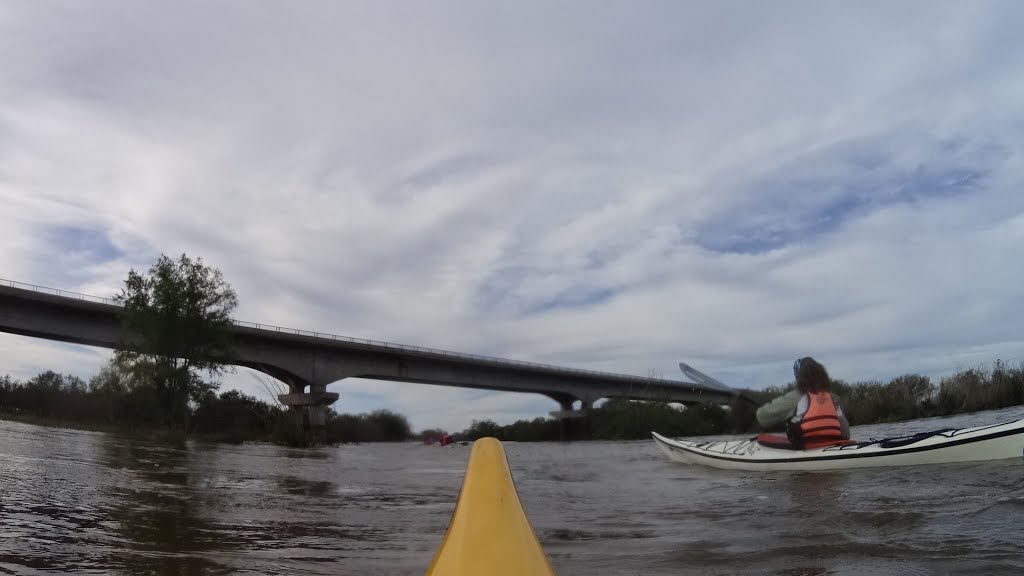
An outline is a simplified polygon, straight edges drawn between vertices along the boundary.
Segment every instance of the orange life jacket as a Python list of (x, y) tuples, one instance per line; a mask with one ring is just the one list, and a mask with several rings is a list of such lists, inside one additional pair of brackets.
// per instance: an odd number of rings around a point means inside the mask
[(829, 392), (808, 392), (808, 408), (799, 424), (800, 435), (804, 449), (815, 448), (844, 443), (842, 435), (841, 426), (837, 411)]

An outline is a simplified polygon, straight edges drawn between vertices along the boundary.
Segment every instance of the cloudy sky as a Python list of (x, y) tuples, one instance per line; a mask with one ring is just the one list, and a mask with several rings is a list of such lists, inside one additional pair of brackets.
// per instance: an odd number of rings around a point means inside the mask
[[(1024, 245), (1024, 39), (1019, 30), (1024, 8), (1017, 2), (514, 2), (106, 2), (0, 1), (0, 278), (107, 296), (115, 294), (130, 268), (145, 269), (162, 253), (198, 256), (221, 270), (240, 296), (237, 318), (305, 329), (576, 367), (682, 379), (675, 365), (683, 360), (734, 385), (756, 388), (788, 381), (793, 358), (812, 354), (838, 378), (861, 380), (917, 372), (937, 376), (996, 360), (1024, 361), (1021, 249)], [(415, 428), (439, 425), (459, 430), (476, 417), (508, 422), (558, 408), (545, 397), (351, 379), (333, 384), (341, 412), (388, 408), (407, 414)], [(107, 351), (0, 334), (0, 372), (23, 378), (49, 368), (90, 377), (109, 356)], [(265, 395), (251, 372), (240, 371), (224, 384)]]

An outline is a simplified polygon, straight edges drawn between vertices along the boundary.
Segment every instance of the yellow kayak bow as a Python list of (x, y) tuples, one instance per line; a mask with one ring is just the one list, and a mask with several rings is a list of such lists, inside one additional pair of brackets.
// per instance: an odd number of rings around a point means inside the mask
[(496, 438), (484, 437), (474, 442), (459, 497), (446, 534), (425, 576), (556, 576), (523, 510), (516, 491), (503, 447)]

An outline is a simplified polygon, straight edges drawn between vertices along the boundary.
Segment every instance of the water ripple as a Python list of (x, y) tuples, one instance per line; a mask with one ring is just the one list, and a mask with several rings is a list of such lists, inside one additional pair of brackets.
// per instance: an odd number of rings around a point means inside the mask
[[(0, 574), (32, 575), (57, 573), (100, 574), (422, 574), (442, 538), (457, 498), (468, 453), (412, 444), (346, 446), (306, 451), (263, 445), (170, 447), (94, 433), (75, 433), (0, 421)], [(1024, 573), (1024, 466), (1016, 462), (851, 471), (840, 473), (737, 473), (682, 466), (664, 460), (650, 441), (646, 442), (508, 445), (508, 452), (522, 503), (558, 574), (621, 574), (831, 576)]]

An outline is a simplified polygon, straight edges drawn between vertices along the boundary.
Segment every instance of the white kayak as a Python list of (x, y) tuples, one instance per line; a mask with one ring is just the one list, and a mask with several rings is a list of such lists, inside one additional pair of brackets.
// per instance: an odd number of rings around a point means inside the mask
[(652, 432), (656, 444), (671, 460), (726, 469), (763, 471), (786, 470), (818, 470), (932, 464), (1008, 459), (1024, 457), (1024, 418), (1013, 422), (968, 428), (935, 430), (912, 435), (870, 440), (843, 445), (804, 450), (774, 447), (767, 444), (785, 444), (785, 438), (775, 435), (764, 435), (753, 439), (706, 441), (692, 441), (668, 438)]

